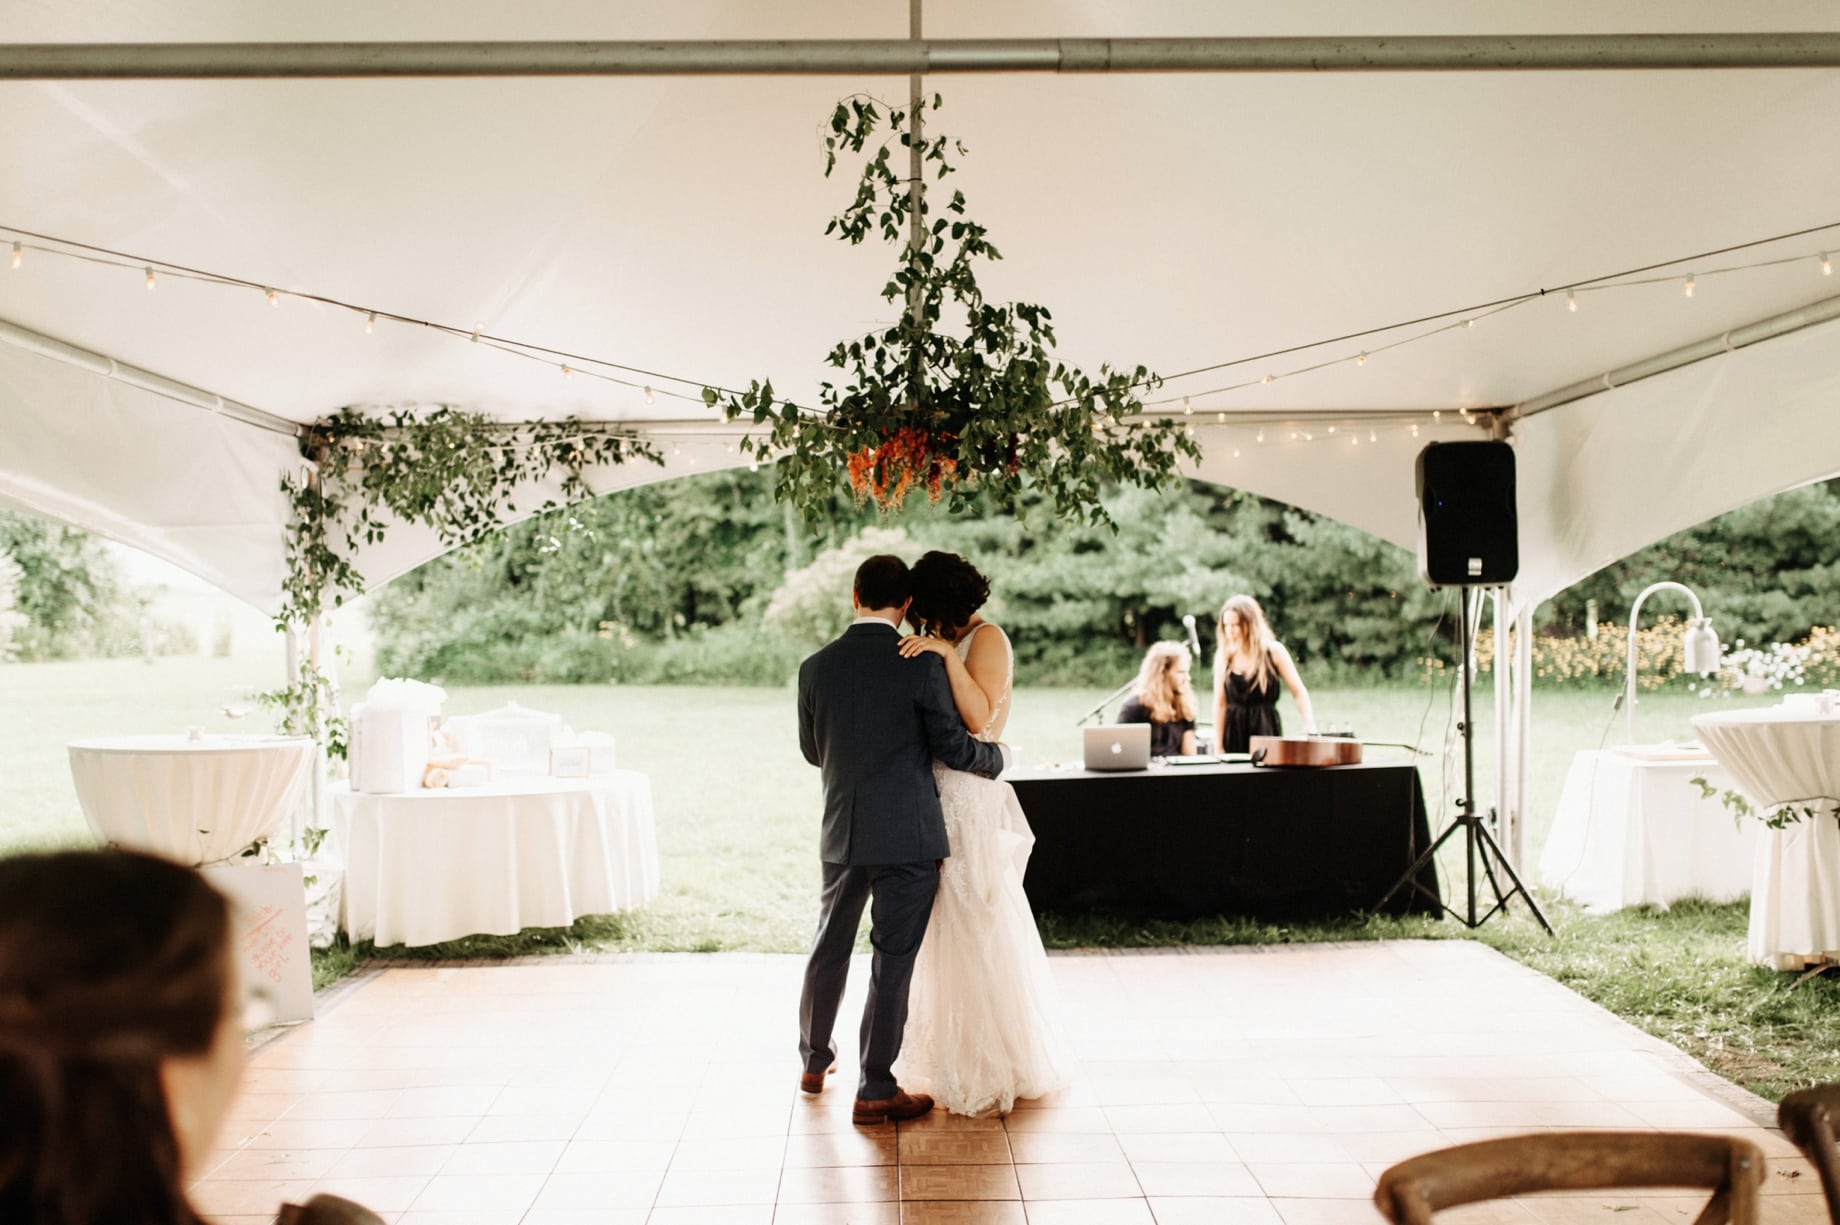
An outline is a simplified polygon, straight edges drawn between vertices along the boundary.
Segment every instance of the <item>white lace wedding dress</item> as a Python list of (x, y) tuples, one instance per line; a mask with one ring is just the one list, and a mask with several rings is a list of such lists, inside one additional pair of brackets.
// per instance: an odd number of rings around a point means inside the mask
[[(1060, 1003), (1036, 924), (1023, 888), (1023, 875), (1035, 839), (1010, 785), (934, 764), (951, 850), (941, 869), (938, 893), (912, 979), (909, 1014), (896, 1074), (904, 1088), (924, 1090), (951, 1112), (969, 1115), (1008, 1112), (1017, 1099), (1037, 1098), (1067, 1085), (1075, 1062), (1062, 1027)], [(1010, 688), (1008, 677), (990, 723), (978, 738), (997, 741), (1007, 718)], [(996, 628), (985, 623), (956, 644), (962, 659), (976, 633)]]

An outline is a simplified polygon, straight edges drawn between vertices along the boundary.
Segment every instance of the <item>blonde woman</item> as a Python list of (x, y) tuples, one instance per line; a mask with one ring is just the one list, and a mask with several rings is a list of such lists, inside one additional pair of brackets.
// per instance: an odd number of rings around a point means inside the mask
[(1191, 654), (1183, 643), (1161, 640), (1150, 647), (1141, 666), (1134, 694), (1123, 703), (1118, 716), (1119, 723), (1149, 723), (1151, 727), (1151, 754), (1162, 757), (1195, 755), (1198, 707), (1191, 681)]
[(1307, 735), (1317, 734), (1310, 699), (1288, 650), (1273, 636), (1260, 605), (1250, 596), (1238, 595), (1226, 600), (1218, 621), (1218, 649), (1214, 671), (1214, 719), (1221, 752), (1247, 752), (1252, 736), (1283, 734), (1276, 705), (1281, 681), (1296, 705)]

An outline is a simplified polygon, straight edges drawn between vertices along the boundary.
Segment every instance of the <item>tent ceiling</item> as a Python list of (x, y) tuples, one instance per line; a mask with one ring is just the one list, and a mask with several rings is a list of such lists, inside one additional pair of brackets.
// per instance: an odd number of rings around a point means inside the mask
[[(707, 420), (704, 410), (661, 393), (770, 375), (779, 389), (809, 397), (831, 344), (886, 321), (887, 251), (848, 248), (821, 233), (850, 184), (822, 179), (821, 123), (836, 98), (856, 90), (900, 98), (903, 79), (699, 78), (0, 83), (0, 225), (48, 235), (632, 366), (631, 386), (561, 378), (555, 369), (428, 331), (289, 298), (270, 309), (258, 291), (161, 277), (31, 251), (17, 272), (0, 265), (0, 319), (300, 422), (346, 405), (455, 403), (505, 415)], [(957, 182), (1006, 257), (985, 278), (990, 292), (1048, 304), (1065, 357), (1083, 365), (1140, 363), (1172, 375), (1840, 220), (1840, 162), (1821, 153), (1840, 97), (1840, 71), (1753, 70), (1513, 74), (1009, 76), (943, 78), (941, 126), (969, 146)], [(1202, 472), (1411, 539), (1410, 413), (1509, 404), (1840, 291), (1812, 257), (1840, 229), (1666, 269), (1697, 277), (1691, 300), (1677, 281), (1542, 299), (1391, 350), (1424, 324), (1173, 380), (1161, 395), (1192, 398), (1210, 454)], [(905, 3), (585, 2), (510, 7), (467, 0), (251, 8), (225, 0), (57, 5), (0, 0), (8, 42), (892, 38), (906, 35)], [(130, 394), (100, 393), (101, 376), (0, 349), (0, 498), (77, 520), (174, 558), (260, 604), (273, 605), (274, 568), (256, 575), (244, 549), (201, 553), (159, 525), (218, 519), (250, 537), (281, 514), (271, 466), (207, 489), (167, 484), (163, 508), (105, 476), (132, 465), (178, 475), (201, 450)], [(1723, 31), (1756, 28), (1759, 9), (1741, 3), (1361, 4), (937, 2), (927, 5), (926, 34), (942, 38)], [(1381, 447), (1258, 454), (1249, 427), (1213, 425), (1218, 413), (1366, 413)], [(1786, 2), (1764, 10), (1772, 30), (1840, 30), (1831, 5)], [(1840, 468), (1817, 448), (1788, 473), (1766, 465), (1743, 482), (1749, 497)], [(718, 442), (691, 442), (668, 473), (731, 462)], [(1541, 573), (1539, 595), (1577, 577), (1584, 555), (1566, 552)], [(107, 403), (111, 431), (79, 433), (68, 408)], [(56, 475), (43, 458), (51, 440), (85, 447), (85, 460)], [(1363, 350), (1374, 357), (1260, 385), (1257, 380)], [(275, 463), (269, 437), (223, 445), (257, 466)], [(1774, 256), (1807, 256), (1778, 268), (1716, 272)], [(241, 436), (252, 428), (211, 418), (209, 428)], [(396, 555), (370, 568), (380, 578), (409, 560)], [(1607, 412), (1609, 396), (1565, 410)], [(1234, 476), (1235, 446), (1254, 472)], [(69, 481), (101, 472), (79, 496)]]

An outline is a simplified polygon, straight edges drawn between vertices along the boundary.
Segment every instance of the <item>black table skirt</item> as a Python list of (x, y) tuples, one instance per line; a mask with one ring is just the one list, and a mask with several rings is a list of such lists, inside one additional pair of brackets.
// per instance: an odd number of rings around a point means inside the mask
[[(1161, 766), (1147, 771), (1112, 774), (1030, 768), (1007, 773), (1037, 838), (1026, 876), (1027, 893), (1036, 912), (1076, 913), (1096, 909), (1178, 919), (1222, 914), (1286, 920), (1371, 912), (1431, 841), (1418, 772), (1413, 765), (1368, 764), (1320, 768), (1267, 768), (1238, 765)], [(1394, 894), (1385, 913), (1441, 913), (1431, 899), (1409, 885)], [(1438, 886), (1435, 868), (1426, 864), (1417, 880), (1436, 897)]]

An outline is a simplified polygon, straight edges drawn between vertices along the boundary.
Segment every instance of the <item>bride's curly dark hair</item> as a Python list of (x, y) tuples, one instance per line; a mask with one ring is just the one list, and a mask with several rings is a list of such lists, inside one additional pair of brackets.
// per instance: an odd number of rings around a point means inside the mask
[(962, 556), (941, 551), (930, 551), (921, 557), (910, 569), (912, 599), (907, 616), (919, 631), (953, 640), (990, 596), (989, 581)]

